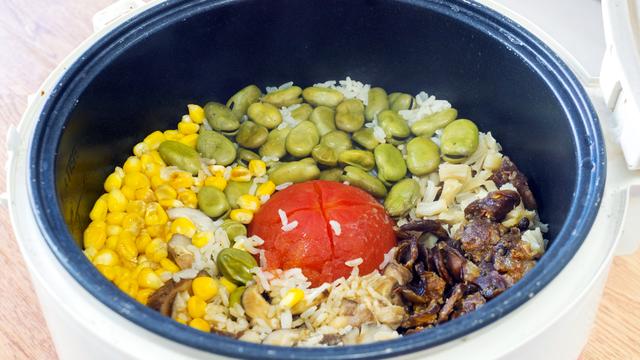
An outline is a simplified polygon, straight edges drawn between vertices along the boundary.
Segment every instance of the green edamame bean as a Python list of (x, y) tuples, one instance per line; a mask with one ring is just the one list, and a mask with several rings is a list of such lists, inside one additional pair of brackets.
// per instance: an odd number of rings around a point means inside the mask
[(344, 97), (342, 93), (337, 90), (329, 88), (321, 87), (307, 87), (302, 91), (302, 95), (305, 101), (315, 106), (321, 106), (336, 107), (339, 103), (343, 101)]
[(364, 106), (360, 100), (356, 99), (347, 99), (340, 103), (336, 108), (335, 123), (338, 129), (348, 132), (354, 132), (360, 129), (364, 124)]
[(161, 143), (158, 149), (160, 155), (164, 162), (172, 166), (176, 166), (180, 169), (188, 172), (196, 176), (201, 167), (200, 157), (196, 150), (185, 144), (176, 141), (166, 140)]
[(291, 130), (290, 128), (284, 128), (282, 129), (275, 129), (271, 131), (267, 137), (267, 141), (261, 146), (259, 150), (259, 154), (264, 157), (277, 157), (278, 159), (282, 158), (287, 154), (285, 145), (286, 139), (289, 134)]
[(196, 148), (199, 153), (206, 158), (213, 159), (217, 164), (225, 166), (231, 164), (235, 159), (237, 154), (235, 146), (228, 138), (221, 134), (210, 130), (201, 130), (197, 141)]
[(232, 245), (235, 241), (236, 236), (247, 236), (247, 230), (245, 226), (241, 223), (237, 221), (229, 219), (226, 219), (220, 226), (226, 233)]
[(213, 218), (217, 218), (223, 215), (230, 210), (229, 202), (222, 191), (215, 187), (205, 186), (200, 189), (197, 195), (199, 209), (208, 216)]
[(246, 182), (228, 181), (228, 183), (224, 190), (224, 194), (226, 197), (231, 208), (238, 208), (239, 206), (237, 202), (238, 198), (244, 194), (248, 194), (251, 186), (251, 182)]
[(315, 124), (318, 130), (320, 135), (323, 136), (331, 131), (336, 130), (335, 121), (335, 111), (329, 107), (323, 106), (317, 106), (312, 112), (309, 120)]
[(319, 178), (321, 180), (332, 181), (341, 182), (342, 180), (343, 170), (340, 168), (332, 168), (325, 170), (321, 171)]
[(413, 175), (422, 176), (437, 170), (440, 163), (440, 155), (438, 146), (428, 138), (424, 137), (415, 137), (407, 143), (407, 151), (406, 162), (409, 170)]
[(298, 123), (302, 121), (308, 120), (310, 116), (313, 111), (313, 109), (309, 104), (303, 103), (298, 107), (291, 111), (291, 117), (295, 119)]
[(374, 128), (363, 128), (353, 133), (352, 139), (359, 145), (366, 149), (371, 151), (375, 149), (380, 143), (374, 135)]
[(365, 117), (367, 121), (372, 121), (378, 113), (389, 108), (389, 103), (386, 91), (382, 88), (378, 87), (374, 87), (369, 90), (368, 97), (368, 103), (365, 110)]
[(345, 172), (341, 177), (342, 181), (346, 181), (351, 185), (363, 189), (375, 197), (380, 198), (384, 198), (387, 194), (387, 190), (384, 184), (380, 180), (361, 169), (353, 166), (347, 166), (344, 168)]
[(305, 157), (311, 154), (312, 148), (319, 143), (320, 137), (314, 124), (309, 121), (302, 121), (292, 129), (287, 137), (285, 145), (288, 153), (298, 158)]
[(282, 121), (282, 116), (279, 110), (274, 105), (267, 103), (261, 103), (257, 102), (252, 104), (248, 107), (247, 112), (248, 117), (256, 123), (265, 127), (268, 129), (272, 129), (278, 126)]
[(477, 149), (479, 141), (479, 131), (476, 125), (472, 121), (465, 119), (459, 119), (452, 122), (443, 129), (441, 140), (441, 150), (443, 159), (449, 162), (456, 163), (461, 163), (468, 157), (474, 153)]
[(352, 148), (352, 142), (348, 134), (342, 131), (338, 130), (334, 130), (321, 137), (320, 144), (324, 145), (335, 151), (336, 155), (338, 155), (344, 151)]
[(232, 132), (238, 129), (240, 125), (239, 117), (230, 109), (224, 105), (216, 102), (210, 102), (204, 105), (205, 114), (207, 121), (213, 130), (225, 132)]
[(275, 91), (267, 94), (263, 96), (262, 101), (273, 105), (279, 108), (283, 107), (287, 107), (294, 104), (298, 104), (302, 102), (302, 98), (299, 97), (302, 93), (302, 89), (297, 86), (291, 86), (291, 87)]
[(305, 159), (305, 160), (283, 163), (271, 172), (269, 176), (271, 181), (278, 185), (289, 182), (296, 183), (317, 179), (320, 175), (320, 171), (311, 158), (310, 161)]
[(266, 142), (268, 134), (267, 128), (261, 125), (257, 124), (252, 121), (246, 121), (241, 124), (237, 135), (236, 136), (236, 141), (240, 146), (251, 149), (255, 149), (258, 148)]
[(337, 164), (338, 156), (334, 150), (328, 146), (321, 144), (317, 144), (312, 150), (311, 154), (313, 159), (318, 163), (322, 165), (329, 166), (336, 166)]
[(262, 94), (259, 88), (255, 85), (249, 85), (239, 91), (235, 94), (227, 101), (226, 106), (239, 118), (246, 114), (248, 109), (250, 105), (258, 101)]
[(389, 215), (395, 217), (405, 216), (416, 204), (420, 197), (420, 187), (417, 181), (413, 179), (403, 179), (394, 185), (390, 190), (384, 202), (384, 206)]
[(356, 149), (352, 149), (343, 151), (338, 157), (338, 161), (342, 164), (350, 165), (355, 166), (367, 171), (371, 170), (375, 165), (375, 161), (373, 153), (369, 151)]
[(240, 286), (235, 289), (229, 294), (229, 307), (233, 307), (237, 304), (241, 304), (242, 296), (246, 288), (245, 286)]
[(456, 119), (457, 115), (457, 110), (453, 108), (450, 108), (427, 116), (415, 122), (411, 127), (411, 131), (417, 136), (424, 136), (431, 137), (435, 131), (446, 126), (451, 122)]
[(394, 146), (390, 144), (381, 144), (375, 148), (374, 153), (376, 167), (377, 165), (378, 175), (382, 181), (393, 182), (400, 180), (406, 175), (407, 168), (401, 152)]
[(254, 257), (249, 252), (234, 248), (225, 248), (218, 254), (217, 261), (217, 266), (221, 273), (228, 279), (239, 285), (243, 285), (250, 281), (253, 277), (249, 270), (258, 266), (258, 265)]
[(378, 122), (379, 126), (383, 129), (385, 133), (387, 138), (392, 139), (403, 139), (409, 136), (411, 133), (410, 129), (407, 123), (396, 111), (390, 110), (385, 110), (378, 114)]
[(259, 160), (260, 156), (254, 152), (250, 150), (242, 148), (239, 148), (237, 152), (238, 156), (237, 157), (239, 161), (245, 164), (247, 164), (252, 160)]
[(389, 101), (389, 108), (394, 111), (407, 110), (414, 108), (414, 100), (413, 96), (409, 95), (409, 94), (396, 92), (389, 95), (388, 99)]

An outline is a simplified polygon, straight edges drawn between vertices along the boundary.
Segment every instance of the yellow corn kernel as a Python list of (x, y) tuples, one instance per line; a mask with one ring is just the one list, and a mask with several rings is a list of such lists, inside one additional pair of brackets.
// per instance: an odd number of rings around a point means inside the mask
[(119, 278), (118, 278), (115, 283), (117, 287), (130, 296), (135, 298), (138, 292), (139, 287), (137, 282), (136, 280), (129, 277), (124, 276)]
[(198, 134), (189, 134), (191, 135), (186, 135), (178, 141), (193, 148), (195, 148), (197, 143), (198, 138)]
[(106, 232), (107, 236), (114, 236), (119, 235), (122, 231), (123, 230), (121, 226), (117, 225), (107, 225)]
[(205, 332), (210, 332), (211, 328), (208, 322), (201, 318), (195, 318), (190, 321), (189, 322), (189, 326), (198, 330)]
[(186, 135), (196, 134), (198, 131), (200, 126), (194, 122), (188, 122), (182, 121), (178, 123), (178, 130), (181, 134)]
[(117, 225), (121, 224), (123, 219), (126, 214), (125, 212), (109, 212), (106, 217), (106, 223), (110, 225)]
[(122, 229), (126, 232), (128, 232), (134, 236), (138, 235), (144, 226), (144, 219), (140, 215), (134, 214), (128, 214), (123, 218), (122, 225)]
[(240, 166), (235, 166), (231, 171), (230, 179), (234, 181), (241, 182), (247, 182), (251, 180), (251, 172), (247, 168)]
[(167, 165), (165, 163), (161, 156), (157, 150), (154, 150), (149, 153), (152, 157), (155, 163), (156, 163), (162, 166), (163, 167)]
[(189, 322), (188, 316), (185, 314), (180, 313), (178, 314), (177, 314), (175, 319), (174, 320), (179, 323), (184, 325), (188, 325), (188, 320)]
[(171, 232), (180, 234), (190, 238), (196, 233), (196, 227), (190, 219), (183, 217), (179, 217), (172, 222), (171, 227)]
[(170, 174), (169, 184), (175, 189), (188, 188), (190, 187), (195, 183), (191, 174), (183, 171), (177, 171)]
[(141, 165), (142, 171), (148, 178), (152, 180), (152, 177), (159, 174), (164, 165), (158, 164), (155, 160), (153, 156), (149, 154), (143, 154), (141, 158)]
[(243, 209), (235, 209), (230, 212), (230, 213), (229, 217), (233, 220), (237, 221), (243, 224), (248, 224), (252, 221), (253, 217), (253, 212), (249, 210)]
[(178, 195), (178, 199), (186, 206), (192, 208), (196, 208), (198, 204), (197, 196), (195, 192), (191, 190), (183, 190), (185, 191), (181, 191)]
[(104, 188), (106, 192), (110, 192), (115, 189), (119, 189), (122, 185), (122, 177), (120, 176), (115, 172), (108, 175), (104, 183)]
[(118, 212), (125, 211), (128, 201), (125, 195), (120, 189), (115, 189), (108, 193), (107, 202), (109, 211), (114, 212)]
[(135, 189), (132, 188), (127, 186), (122, 186), (120, 190), (124, 195), (127, 200), (135, 200)]
[[(192, 291), (195, 296), (200, 298), (205, 301), (212, 299), (218, 292), (218, 285), (217, 280), (211, 277), (207, 276), (200, 276), (193, 279), (192, 284)], [(197, 316), (191, 315), (194, 317), (199, 317)]]
[(149, 267), (144, 267), (139, 273), (137, 277), (138, 282), (139, 286), (144, 288), (157, 289), (163, 286), (163, 283), (159, 276)]
[(161, 178), (159, 174), (157, 175), (155, 175), (151, 176), (150, 180), (152, 189), (156, 189), (162, 185), (166, 183), (166, 181)]
[(119, 235), (115, 235), (113, 236), (109, 236), (106, 241), (106, 245), (105, 243), (106, 248), (110, 249), (115, 251), (118, 243), (120, 241), (120, 237)]
[(162, 268), (163, 269), (172, 273), (174, 273), (180, 271), (180, 268), (171, 260), (167, 258), (163, 259), (162, 258), (159, 262)]
[(166, 140), (165, 136), (162, 132), (158, 131), (154, 131), (154, 132), (148, 135), (143, 141), (149, 148), (151, 150), (156, 150), (162, 142)]
[(84, 232), (83, 241), (85, 248), (93, 248), (99, 250), (103, 248), (105, 244), (107, 237), (106, 229), (102, 227), (98, 226), (93, 226), (89, 225)]
[(106, 217), (108, 213), (108, 205), (107, 201), (108, 197), (108, 194), (102, 194), (96, 201), (89, 215), (91, 220), (98, 220), (102, 221), (106, 220)]
[(181, 134), (176, 130), (167, 130), (165, 131), (164, 132), (164, 136), (166, 140), (178, 141), (179, 140), (184, 136)]
[(146, 143), (142, 142), (140, 142), (133, 147), (133, 152), (136, 156), (140, 157), (146, 153), (150, 150), (148, 145)]
[(249, 161), (249, 169), (252, 175), (258, 177), (262, 176), (266, 174), (266, 163), (261, 160), (255, 159)]
[(157, 203), (153, 202), (148, 205), (146, 210), (144, 219), (146, 225), (162, 225), (168, 222), (168, 216), (163, 208)]
[(272, 195), (275, 191), (276, 186), (274, 182), (270, 180), (266, 182), (261, 184), (257, 187), (256, 194), (258, 197), (266, 195)]
[(152, 261), (158, 262), (168, 256), (167, 248), (167, 244), (160, 238), (155, 238), (149, 243), (145, 249), (145, 255)]
[(117, 267), (113, 266), (102, 265), (98, 264), (99, 265), (96, 265), (97, 270), (106, 278), (110, 281), (114, 280), (117, 274)]
[(188, 104), (187, 107), (188, 109), (189, 117), (193, 122), (197, 124), (201, 124), (203, 123), (205, 118), (205, 114), (204, 110), (201, 106), (194, 104)]
[(241, 195), (237, 200), (237, 203), (240, 208), (248, 210), (254, 212), (258, 210), (260, 206), (260, 202), (259, 198), (253, 195), (247, 194), (243, 194), (245, 195)]
[(148, 235), (149, 235), (153, 238), (158, 237), (164, 237), (165, 230), (165, 226), (163, 225), (153, 225), (151, 226), (147, 226), (145, 229)]
[(127, 214), (133, 214), (141, 216), (144, 216), (146, 210), (147, 204), (142, 200), (133, 200), (128, 203), (125, 211), (126, 211)]
[(187, 302), (187, 310), (189, 314), (192, 318), (200, 318), (204, 316), (206, 312), (206, 303), (203, 299), (198, 296), (191, 296)]
[(128, 172), (124, 177), (123, 181), (125, 186), (128, 186), (134, 189), (146, 188), (150, 186), (150, 182), (147, 176), (140, 172)]
[(205, 179), (205, 184), (203, 185), (217, 188), (223, 192), (227, 185), (227, 181), (223, 176), (213, 175), (215, 176), (210, 176)]
[(135, 156), (130, 156), (125, 162), (123, 166), (123, 171), (124, 169), (125, 174), (133, 172), (140, 172), (141, 170), (141, 162), (139, 158)]
[(229, 280), (225, 277), (221, 277), (220, 280), (220, 282), (225, 288), (229, 294), (233, 292), (237, 287), (237, 285)]
[(146, 305), (150, 296), (156, 290), (152, 289), (142, 289), (140, 290), (139, 290), (136, 296), (135, 295), (136, 300), (144, 305)]
[(136, 190), (135, 192), (135, 196), (136, 200), (141, 200), (145, 202), (151, 202), (156, 200), (154, 192), (151, 188), (147, 187), (145, 188), (141, 188)]
[(99, 250), (93, 258), (94, 265), (110, 265), (108, 266), (119, 265), (120, 261), (118, 254), (114, 251), (110, 249), (104, 248)]
[(206, 177), (203, 173), (199, 173), (199, 175), (195, 177), (194, 178), (194, 184), (193, 186), (197, 188), (200, 188), (204, 186), (204, 182)]
[(83, 252), (87, 258), (91, 261), (93, 261), (93, 259), (97, 253), (98, 251), (98, 250), (92, 247), (88, 247), (90, 248), (85, 248), (85, 250)]
[(160, 200), (159, 203), (162, 207), (166, 209), (178, 207), (184, 207), (184, 205), (181, 201), (174, 199), (168, 199), (164, 200)]
[(210, 172), (213, 176), (217, 176), (224, 177), (224, 174), (226, 170), (226, 167), (222, 165), (209, 165), (208, 168)]
[(213, 232), (208, 231), (204, 231), (202, 232), (196, 232), (193, 236), (191, 240), (193, 245), (199, 248), (203, 247), (209, 243), (209, 241), (213, 240), (214, 235)]
[(287, 308), (291, 308), (301, 301), (304, 297), (304, 295), (305, 295), (303, 290), (298, 288), (292, 288), (291, 290), (290, 288), (280, 302), (280, 306), (283, 307)]
[(137, 249), (139, 253), (144, 252), (147, 246), (152, 240), (151, 234), (147, 234), (143, 233), (143, 234), (138, 235), (135, 240), (135, 244)]
[(177, 198), (177, 192), (174, 188), (167, 184), (161, 184), (163, 185), (158, 186), (156, 190), (155, 191), (155, 195), (158, 200), (172, 200)]
[(132, 236), (121, 236), (116, 249), (116, 250), (119, 255), (121, 259), (129, 261), (137, 261), (138, 250), (135, 242), (135, 238)]

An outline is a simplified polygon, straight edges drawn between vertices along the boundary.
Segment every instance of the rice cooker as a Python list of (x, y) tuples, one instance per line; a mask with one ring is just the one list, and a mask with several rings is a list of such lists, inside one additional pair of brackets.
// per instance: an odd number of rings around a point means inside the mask
[[(638, 3), (633, 0), (611, 0), (591, 1), (552, 2), (557, 14), (545, 10), (552, 1), (522, 2), (513, 0), (453, 1), (293, 1), (119, 0), (93, 17), (95, 32), (60, 64), (31, 99), (19, 126), (8, 131), (8, 190), (4, 196), (18, 240), (60, 359), (315, 358), (356, 359), (394, 357), (408, 359), (454, 359), (472, 355), (477, 359), (576, 359), (586, 343), (613, 257), (633, 253), (640, 240), (640, 183), (640, 34), (635, 26), (640, 19)], [(100, 183), (110, 167), (122, 162), (132, 145), (146, 132), (175, 122), (183, 104), (230, 91), (256, 79), (264, 86), (293, 80), (309, 83), (346, 76), (385, 87), (429, 91), (447, 100), (493, 133), (529, 177), (542, 204), (541, 216), (553, 228), (550, 249), (532, 272), (512, 288), (472, 314), (418, 334), (387, 342), (339, 348), (296, 349), (250, 344), (186, 328), (132, 301), (99, 275), (83, 257), (76, 242), (87, 221), (87, 209), (100, 193)]]

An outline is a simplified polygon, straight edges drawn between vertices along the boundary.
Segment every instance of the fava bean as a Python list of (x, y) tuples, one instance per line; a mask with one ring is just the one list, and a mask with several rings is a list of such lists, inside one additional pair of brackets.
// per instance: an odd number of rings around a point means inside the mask
[(225, 132), (226, 133), (233, 132), (239, 128), (240, 124), (239, 117), (229, 108), (222, 104), (214, 102), (210, 102), (205, 105), (204, 110), (207, 121), (213, 130)]
[(320, 175), (320, 171), (311, 158), (311, 161), (305, 160), (283, 163), (270, 173), (270, 180), (274, 182), (277, 185), (289, 182), (296, 183), (317, 179)]
[(237, 153), (233, 142), (223, 135), (211, 130), (201, 130), (197, 140), (196, 149), (203, 157), (215, 160), (216, 164), (225, 166), (230, 164), (235, 160)]
[(218, 254), (217, 261), (217, 266), (221, 273), (228, 279), (239, 285), (243, 285), (250, 281), (253, 276), (249, 270), (258, 266), (258, 265), (254, 257), (249, 252), (234, 248), (225, 248)]
[(401, 152), (394, 146), (390, 144), (381, 144), (375, 148), (374, 153), (376, 167), (377, 165), (378, 175), (382, 181), (393, 182), (400, 180), (406, 175), (407, 170), (406, 165)]
[(411, 133), (410, 129), (406, 122), (396, 111), (390, 110), (385, 110), (378, 114), (378, 122), (379, 126), (383, 129), (388, 139), (403, 139), (409, 136)]
[(405, 216), (416, 204), (420, 197), (420, 187), (417, 181), (413, 179), (403, 179), (394, 185), (390, 190), (384, 202), (384, 206), (389, 215), (395, 217)]
[(422, 176), (437, 170), (440, 163), (440, 155), (438, 146), (428, 138), (424, 137), (415, 137), (407, 143), (407, 152), (406, 161), (408, 169), (413, 175)]
[(411, 95), (403, 93), (396, 92), (389, 95), (389, 108), (394, 111), (407, 110), (414, 108), (414, 99)]
[(229, 306), (230, 308), (236, 305), (237, 304), (241, 304), (242, 296), (246, 288), (245, 286), (239, 286), (230, 293), (229, 298)]
[(411, 131), (417, 136), (424, 136), (431, 137), (435, 131), (446, 126), (451, 122), (456, 119), (457, 115), (457, 110), (453, 108), (449, 108), (433, 114), (427, 116), (415, 122), (411, 127)]
[(348, 134), (340, 130), (336, 130), (325, 134), (321, 139), (319, 144), (324, 145), (336, 152), (336, 155), (338, 155), (344, 151), (353, 148), (352, 143), (350, 138)]
[(347, 182), (351, 185), (362, 189), (374, 196), (378, 198), (384, 198), (387, 194), (387, 190), (384, 184), (380, 180), (361, 169), (353, 166), (347, 166), (344, 168), (345, 172), (340, 179)]
[(298, 104), (302, 102), (302, 98), (299, 97), (302, 93), (302, 89), (297, 86), (293, 86), (288, 88), (275, 91), (267, 94), (263, 96), (262, 101), (273, 105), (279, 108), (283, 107), (287, 107), (294, 104)]
[(267, 128), (261, 125), (257, 124), (252, 121), (246, 121), (242, 123), (236, 136), (236, 141), (240, 146), (251, 149), (255, 149), (258, 148), (266, 142), (268, 134)]
[(309, 121), (302, 121), (292, 129), (287, 138), (285, 143), (287, 152), (292, 155), (299, 158), (309, 156), (314, 146), (315, 146), (319, 143), (320, 137), (314, 124)]
[(246, 182), (228, 181), (227, 185), (224, 190), (225, 195), (231, 208), (238, 208), (239, 206), (237, 202), (238, 198), (244, 194), (248, 194), (251, 186), (251, 182)]
[(164, 162), (171, 166), (175, 166), (196, 176), (201, 167), (200, 156), (196, 150), (185, 144), (176, 141), (166, 140), (161, 143), (158, 149), (160, 155)]
[(259, 154), (264, 157), (277, 157), (278, 159), (283, 158), (286, 154), (286, 147), (285, 145), (286, 139), (292, 128), (284, 128), (282, 129), (275, 129), (270, 132), (265, 143), (261, 146), (259, 150)]
[(375, 161), (373, 153), (369, 151), (356, 149), (352, 149), (343, 151), (338, 157), (338, 161), (342, 164), (350, 165), (355, 166), (367, 171), (371, 170), (375, 165)]
[(254, 152), (250, 150), (242, 148), (240, 148), (237, 153), (238, 153), (237, 159), (246, 164), (248, 164), (249, 161), (254, 160), (259, 160), (260, 156)]
[(241, 223), (237, 221), (229, 219), (226, 219), (220, 226), (226, 233), (232, 245), (234, 243), (237, 236), (247, 236), (247, 230), (245, 226)]
[(338, 129), (348, 132), (354, 132), (360, 129), (364, 124), (364, 106), (360, 100), (356, 99), (347, 99), (340, 103), (336, 108), (335, 123)]
[(369, 90), (368, 97), (368, 103), (365, 110), (365, 117), (367, 121), (372, 121), (381, 111), (389, 109), (389, 103), (386, 91), (382, 88), (378, 87), (374, 87)]
[(249, 85), (239, 91), (235, 94), (227, 101), (226, 106), (239, 118), (246, 114), (248, 109), (250, 105), (258, 101), (261, 95), (262, 95), (260, 89), (255, 85)]
[(197, 195), (199, 209), (204, 212), (208, 217), (217, 218), (227, 213), (230, 209), (229, 202), (222, 191), (215, 187), (209, 186), (205, 186), (200, 189)]
[(303, 103), (298, 107), (291, 111), (291, 117), (297, 121), (298, 123), (302, 121), (308, 120), (310, 116), (313, 111), (313, 109), (309, 104)]
[(366, 149), (371, 151), (375, 149), (380, 143), (374, 135), (374, 128), (363, 128), (353, 133), (352, 139), (359, 145)]
[(329, 166), (336, 166), (337, 164), (338, 157), (336, 153), (333, 149), (328, 146), (321, 144), (317, 144), (312, 150), (311, 154), (313, 159), (318, 163), (322, 165)]
[(312, 112), (309, 120), (315, 124), (318, 130), (320, 135), (323, 136), (328, 133), (336, 129), (335, 122), (335, 111), (329, 107), (323, 106), (317, 106)]
[(282, 121), (282, 116), (279, 110), (274, 105), (267, 103), (261, 103), (257, 102), (252, 104), (248, 108), (247, 113), (248, 117), (256, 123), (265, 127), (268, 129), (272, 129), (278, 126)]
[(443, 159), (452, 163), (461, 163), (468, 157), (474, 153), (477, 149), (479, 141), (479, 131), (477, 127), (472, 121), (465, 119), (459, 119), (452, 122), (443, 129), (441, 140), (441, 150)]
[(307, 87), (302, 91), (302, 95), (305, 100), (312, 105), (317, 106), (322, 106), (335, 107), (344, 100), (344, 95), (337, 90), (329, 88), (321, 87)]
[(329, 181), (334, 181), (338, 182), (342, 181), (343, 170), (340, 168), (330, 168), (332, 169), (328, 169), (321, 171), (319, 179)]

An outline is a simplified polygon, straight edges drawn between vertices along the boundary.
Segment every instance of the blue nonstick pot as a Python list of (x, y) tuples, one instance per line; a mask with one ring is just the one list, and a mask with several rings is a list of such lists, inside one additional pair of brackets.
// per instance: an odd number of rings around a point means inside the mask
[[(260, 359), (365, 359), (395, 356), (433, 347), (473, 332), (516, 309), (550, 282), (573, 257), (591, 228), (600, 203), (605, 181), (605, 149), (597, 117), (584, 90), (569, 69), (548, 47), (512, 21), (476, 3), (467, 1), (317, 0), (248, 0), (206, 1), (169, 0), (129, 20), (100, 39), (67, 70), (40, 115), (29, 155), (30, 171), (29, 196), (46, 242), (67, 271), (88, 291), (116, 313), (153, 332), (186, 345), (225, 356)], [(115, 165), (123, 162), (137, 141), (153, 130), (170, 127), (185, 110), (184, 104), (227, 100), (238, 88), (254, 83), (262, 87), (292, 81), (302, 85), (348, 77), (390, 90), (416, 93), (422, 89), (452, 103), (460, 112), (460, 117), (473, 119), (483, 131), (491, 131), (509, 156), (529, 178), (543, 221), (549, 224), (549, 249), (535, 268), (516, 285), (475, 312), (414, 335), (367, 345), (326, 348), (287, 348), (253, 344), (190, 329), (136, 302), (107, 281), (84, 256), (79, 246), (90, 208), (102, 191), (102, 182)]]

